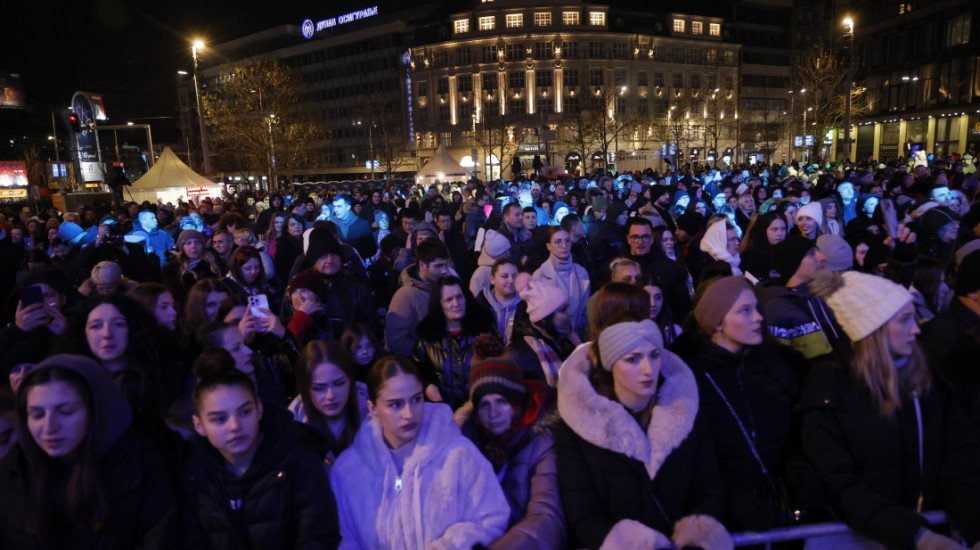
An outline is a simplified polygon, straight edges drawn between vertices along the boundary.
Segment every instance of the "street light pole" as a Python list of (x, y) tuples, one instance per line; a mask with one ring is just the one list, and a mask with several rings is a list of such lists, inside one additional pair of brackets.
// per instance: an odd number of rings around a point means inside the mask
[(198, 81), (198, 50), (204, 47), (203, 42), (199, 40), (194, 42), (192, 46), (193, 64), (193, 76), (198, 114), (199, 129), (201, 138), (204, 172), (205, 177), (210, 177), (211, 171), (210, 157), (205, 124), (203, 116), (203, 111)]
[(372, 182), (374, 179), (374, 160), (373, 137), (373, 132), (374, 122), (371, 122), (368, 127), (369, 131), (369, 151), (371, 167), (370, 172)]
[(851, 118), (853, 77), (854, 63), (854, 22), (852, 18), (848, 17), (843, 22), (848, 30), (845, 36), (848, 40), (849, 58), (848, 62), (846, 82), (847, 86), (845, 101), (845, 125), (844, 132), (845, 158), (849, 159), (851, 154)]

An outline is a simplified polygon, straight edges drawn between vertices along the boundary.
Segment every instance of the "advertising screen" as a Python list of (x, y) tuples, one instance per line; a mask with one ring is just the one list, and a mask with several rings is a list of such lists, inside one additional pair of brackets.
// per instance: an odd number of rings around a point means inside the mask
[(0, 198), (18, 198), (27, 196), (28, 182), (26, 172), (26, 164), (22, 161), (4, 161), (0, 163)]
[(20, 75), (16, 73), (8, 73), (0, 72), (0, 107), (24, 107), (25, 97)]

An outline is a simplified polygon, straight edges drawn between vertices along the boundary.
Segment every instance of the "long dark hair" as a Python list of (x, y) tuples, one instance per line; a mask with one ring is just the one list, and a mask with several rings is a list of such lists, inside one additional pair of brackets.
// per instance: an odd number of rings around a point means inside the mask
[[(170, 293), (173, 298), (173, 294), (169, 288), (160, 283), (150, 282), (145, 282), (138, 285), (129, 290), (126, 294), (135, 301), (148, 312), (156, 318), (156, 309), (160, 296), (166, 293)], [(163, 327), (159, 327), (163, 330), (168, 330)], [(174, 305), (176, 308), (177, 304), (175, 301)], [(178, 322), (180, 321), (178, 315)]]
[(135, 414), (151, 419), (162, 413), (160, 368), (170, 360), (162, 353), (165, 348), (155, 317), (144, 309), (136, 300), (125, 295), (113, 294), (106, 296), (94, 297), (86, 302), (75, 315), (66, 336), (65, 351), (97, 359), (89, 346), (86, 334), (86, 326), (89, 315), (96, 307), (105, 304), (115, 307), (127, 321), (126, 366), (121, 374), (120, 386)]
[(767, 232), (770, 225), (777, 220), (781, 220), (787, 225), (786, 230), (788, 236), (789, 227), (784, 215), (777, 210), (773, 209), (763, 213), (756, 214), (751, 220), (746, 232), (747, 236), (741, 243), (739, 252), (742, 253), (750, 247), (760, 249), (764, 251), (769, 251), (771, 246), (768, 241), (768, 237)]
[(296, 365), (297, 393), (301, 398), (308, 422), (330, 439), (334, 438), (327, 424), (327, 419), (314, 404), (312, 398), (312, 383), (314, 370), (321, 364), (329, 363), (337, 366), (348, 379), (349, 390), (343, 413), (345, 427), (340, 441), (336, 441), (331, 450), (337, 455), (352, 444), (360, 424), (361, 417), (358, 399), (357, 382), (353, 361), (340, 344), (332, 341), (312, 340), (305, 345)]
[[(244, 246), (237, 248), (232, 256), (229, 270), (234, 279), (244, 288), (249, 288), (263, 290), (267, 288), (268, 284), (260, 252), (255, 248), (251, 246)], [(252, 259), (258, 260), (260, 268), (256, 280), (250, 283), (246, 282), (241, 268)]]
[[(89, 386), (79, 374), (63, 367), (41, 368), (27, 375), (19, 391), (17, 400), (19, 443), (27, 462), (28, 505), (30, 512), (26, 531), (41, 540), (61, 530), (61, 523), (67, 520), (69, 525), (99, 532), (103, 529), (108, 513), (107, 498), (98, 475), (99, 461), (95, 430), (95, 418), (93, 397)], [(64, 382), (74, 389), (82, 398), (87, 412), (86, 436), (72, 455), (72, 460), (66, 464), (60, 459), (51, 457), (37, 445), (27, 426), (27, 395), (32, 387), (52, 382)], [(64, 500), (53, 497), (61, 492), (60, 488), (52, 486), (56, 480), (65, 480)], [(67, 476), (57, 475), (54, 470), (62, 471), (67, 467)]]
[(464, 332), (473, 336), (485, 332), (492, 332), (496, 330), (492, 315), (488, 310), (474, 299), (467, 287), (458, 277), (450, 276), (442, 278), (434, 285), (430, 295), (427, 315), (423, 318), (418, 327), (418, 333), (422, 338), (433, 339), (446, 334), (446, 318), (441, 305), (441, 294), (443, 289), (452, 286), (459, 286), (466, 301), (464, 316), (462, 320), (462, 328)]

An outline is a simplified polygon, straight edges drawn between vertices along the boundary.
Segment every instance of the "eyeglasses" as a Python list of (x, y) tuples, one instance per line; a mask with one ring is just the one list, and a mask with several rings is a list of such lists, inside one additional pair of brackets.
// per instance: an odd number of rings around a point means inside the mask
[(629, 235), (628, 238), (631, 242), (647, 242), (652, 239), (652, 235)]

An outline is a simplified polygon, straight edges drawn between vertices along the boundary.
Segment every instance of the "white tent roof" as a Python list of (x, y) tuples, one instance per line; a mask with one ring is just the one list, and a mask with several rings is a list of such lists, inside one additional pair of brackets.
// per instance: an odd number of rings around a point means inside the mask
[(456, 162), (447, 151), (444, 146), (440, 145), (435, 152), (433, 156), (422, 168), (419, 173), (422, 177), (457, 176), (462, 176), (467, 175), (467, 171)]
[(161, 154), (150, 170), (131, 185), (131, 192), (146, 191), (151, 192), (155, 190), (196, 185), (216, 186), (216, 184), (195, 172), (178, 158), (168, 146)]

